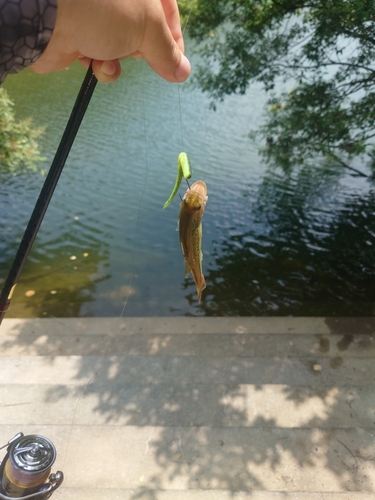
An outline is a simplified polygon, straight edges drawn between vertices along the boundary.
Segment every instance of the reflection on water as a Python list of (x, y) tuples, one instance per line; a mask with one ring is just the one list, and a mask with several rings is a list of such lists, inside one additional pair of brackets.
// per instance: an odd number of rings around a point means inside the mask
[(346, 184), (337, 171), (317, 166), (314, 170), (305, 167), (291, 175), (273, 170), (267, 171), (254, 199), (245, 189), (242, 194), (248, 201), (248, 217), (251, 222), (229, 227), (224, 232), (222, 241), (216, 246), (215, 262), (207, 274), (208, 291), (211, 300), (203, 305), (206, 315), (243, 315), (247, 314), (278, 315), (336, 315), (340, 316), (357, 315), (373, 315), (375, 311), (375, 265), (374, 261), (375, 233), (375, 191), (373, 186), (365, 181), (353, 178), (351, 186)]
[[(139, 61), (125, 61), (124, 77), (114, 85), (98, 85), (14, 296), (8, 316), (80, 316), (227, 315), (373, 315), (375, 299), (375, 217), (374, 187), (371, 182), (324, 165), (287, 172), (264, 168), (257, 154), (257, 147), (248, 141), (247, 132), (258, 125), (265, 97), (256, 86), (245, 96), (231, 96), (215, 113), (210, 110), (205, 96), (186, 85), (178, 87), (164, 82)], [(16, 100), (18, 116), (32, 115), (37, 126), (48, 125), (41, 145), (47, 160), (42, 166), (48, 169), (85, 72), (77, 65), (67, 71), (42, 77), (26, 72), (9, 79), (6, 84), (12, 98)], [(174, 182), (178, 153), (184, 149), (190, 153), (193, 169), (193, 180), (204, 179), (208, 186), (209, 198), (203, 222), (204, 271), (207, 285), (199, 307), (193, 279), (184, 280), (184, 266), (175, 229), (179, 205), (177, 197), (168, 209), (161, 210)], [(0, 173), (0, 278), (4, 280), (43, 181), (39, 174), (28, 173), (13, 177)]]

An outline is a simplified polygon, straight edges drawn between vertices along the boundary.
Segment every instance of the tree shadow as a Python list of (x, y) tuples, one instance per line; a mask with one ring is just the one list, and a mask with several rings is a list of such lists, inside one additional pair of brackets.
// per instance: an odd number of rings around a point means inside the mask
[[(207, 289), (204, 294), (209, 298), (200, 305), (206, 316), (251, 315), (284, 316), (372, 316), (374, 312), (375, 294), (374, 280), (375, 276), (374, 252), (375, 242), (375, 191), (371, 182), (353, 177), (348, 178), (335, 167), (324, 165), (311, 167), (305, 166), (291, 171), (269, 168), (255, 199), (246, 188), (241, 195), (248, 200), (248, 222), (240, 226), (235, 224), (229, 229), (223, 229), (223, 241), (216, 244), (213, 254), (213, 261), (206, 273)], [(359, 196), (356, 188), (359, 184), (363, 190)]]
[[(113, 462), (111, 485), (104, 471), (100, 481), (103, 487), (112, 487), (112, 480), (121, 485), (121, 467), (140, 456), (154, 465), (145, 471), (140, 484), (132, 485), (134, 499), (158, 499), (160, 489), (226, 490), (234, 494), (240, 491), (315, 491), (374, 491), (375, 448), (371, 437), (374, 421), (373, 410), (375, 403), (373, 392), (375, 343), (373, 338), (374, 318), (361, 319), (359, 330), (351, 332), (343, 318), (330, 327), (335, 318), (325, 318), (326, 333), (304, 332), (291, 321), (278, 333), (259, 333), (255, 322), (250, 329), (246, 318), (238, 318), (228, 326), (228, 333), (205, 333), (205, 318), (183, 318), (185, 333), (170, 326), (173, 319), (151, 319), (147, 325), (124, 318), (103, 320), (102, 327), (95, 326), (97, 318), (78, 320), (36, 320), (31, 332), (27, 323), (14, 326), (11, 337), (7, 336), (1, 343), (2, 350), (14, 349), (44, 357), (52, 367), (59, 357), (74, 358), (75, 363), (69, 383), (57, 383), (45, 388), (44, 402), (57, 408), (73, 398), (76, 402), (72, 415), (66, 415), (67, 422), (77, 426), (98, 427), (98, 433), (109, 432), (125, 447), (123, 433), (143, 434), (142, 440), (133, 445), (128, 443), (119, 456), (103, 441), (103, 455), (110, 454)], [(81, 464), (83, 474), (94, 466), (91, 462)], [(74, 454), (80, 455), (80, 446), (74, 448)], [(90, 439), (81, 446), (90, 448)], [(130, 486), (124, 478), (125, 489)]]

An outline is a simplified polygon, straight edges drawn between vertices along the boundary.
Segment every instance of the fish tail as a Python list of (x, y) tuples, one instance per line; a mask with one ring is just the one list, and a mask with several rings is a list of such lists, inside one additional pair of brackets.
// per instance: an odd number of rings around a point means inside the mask
[(197, 286), (198, 299), (199, 303), (201, 303), (201, 299), (202, 291), (206, 288), (206, 284), (204, 276), (202, 274), (202, 278), (200, 282)]

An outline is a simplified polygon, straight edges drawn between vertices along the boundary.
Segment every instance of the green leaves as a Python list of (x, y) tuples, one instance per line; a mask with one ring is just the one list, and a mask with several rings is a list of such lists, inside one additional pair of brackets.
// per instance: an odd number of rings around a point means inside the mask
[(370, 154), (373, 148), (374, 125), (375, 45), (375, 1), (369, 0), (197, 0), (188, 25), (189, 32), (201, 42), (200, 49), (204, 61), (198, 70), (196, 80), (200, 87), (213, 98), (213, 107), (228, 94), (245, 93), (251, 83), (262, 82), (266, 91), (273, 90), (276, 78), (286, 81), (293, 79), (299, 85), (289, 93), (272, 97), (266, 123), (259, 132), (267, 144), (263, 151), (267, 160), (290, 165), (294, 162), (300, 163), (316, 154), (347, 161), (358, 155)]
[(39, 162), (44, 159), (40, 156), (39, 148), (37, 140), (44, 129), (39, 127), (34, 126), (31, 119), (16, 121), (13, 109), (13, 104), (4, 88), (0, 88), (0, 169), (4, 171), (16, 173), (16, 171), (30, 169), (37, 170)]

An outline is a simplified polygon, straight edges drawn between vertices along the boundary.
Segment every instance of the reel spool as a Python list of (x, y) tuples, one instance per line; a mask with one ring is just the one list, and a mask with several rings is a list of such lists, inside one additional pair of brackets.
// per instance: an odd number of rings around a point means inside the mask
[(55, 447), (51, 441), (44, 437), (39, 435), (32, 435), (24, 436), (23, 433), (18, 433), (4, 446), (0, 448), (1, 449), (8, 446), (7, 453), (0, 465), (0, 500), (7, 500), (20, 498), (38, 500), (46, 500), (52, 495), (53, 491), (59, 487), (63, 481), (63, 474), (60, 470), (54, 474), (50, 474), (51, 468), (56, 458), (56, 451)]

